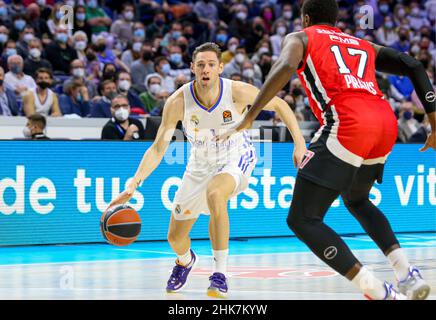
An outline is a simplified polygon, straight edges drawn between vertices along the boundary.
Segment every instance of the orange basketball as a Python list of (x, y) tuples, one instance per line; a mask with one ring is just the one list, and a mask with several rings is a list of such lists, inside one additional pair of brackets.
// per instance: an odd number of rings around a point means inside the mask
[(139, 215), (136, 210), (125, 204), (123, 205), (118, 205), (108, 208), (101, 217), (100, 226), (103, 237), (107, 240), (108, 243), (118, 246), (126, 246), (134, 242), (140, 234), (141, 226), (141, 220)]

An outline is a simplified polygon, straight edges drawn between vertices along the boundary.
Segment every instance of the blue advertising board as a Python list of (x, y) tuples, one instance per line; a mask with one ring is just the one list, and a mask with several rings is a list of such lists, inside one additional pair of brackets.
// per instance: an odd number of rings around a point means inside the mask
[[(104, 242), (99, 227), (101, 213), (105, 210), (113, 197), (123, 190), (129, 178), (133, 176), (144, 153), (151, 144), (150, 142), (48, 141), (0, 141), (0, 245), (54, 244), (96, 242)], [(296, 172), (292, 164), (292, 143), (256, 143), (259, 160), (247, 190), (230, 201), (229, 208), (231, 237), (287, 236), (292, 234), (285, 223), (291, 201)], [(371, 193), (371, 200), (385, 213), (396, 232), (436, 231), (436, 159), (434, 151), (418, 152), (420, 145), (396, 145), (388, 160), (385, 170), (383, 183), (374, 187)], [(130, 203), (141, 214), (142, 228), (139, 240), (165, 240), (170, 216), (171, 203), (181, 181), (190, 147), (185, 142), (174, 142), (170, 146), (161, 164), (138, 189)], [(342, 200), (337, 199), (327, 214), (326, 221), (339, 234), (363, 233), (363, 230), (344, 206)], [(191, 238), (208, 238), (208, 216), (201, 216), (191, 232)]]

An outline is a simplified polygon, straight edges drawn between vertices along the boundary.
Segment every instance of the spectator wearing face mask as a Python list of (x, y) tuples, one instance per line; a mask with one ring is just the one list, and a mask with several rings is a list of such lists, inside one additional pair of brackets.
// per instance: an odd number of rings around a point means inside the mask
[(229, 78), (231, 74), (238, 73), (242, 74), (242, 66), (244, 62), (248, 59), (246, 52), (246, 50), (244, 46), (239, 46), (236, 50), (235, 55), (231, 62), (225, 65), (224, 68), (222, 75), (225, 78)]
[(126, 141), (133, 140), (143, 140), (145, 137), (145, 132), (144, 127), (140, 120), (130, 117), (130, 106), (126, 97), (122, 95), (118, 95), (112, 100), (110, 109), (112, 117), (105, 125), (102, 130), (101, 139), (104, 140), (122, 140)]
[(419, 129), (420, 125), (418, 121), (414, 117), (414, 112), (412, 103), (408, 102), (403, 102), (401, 106), (399, 111), (398, 128), (398, 140), (404, 143), (408, 142), (412, 135)]
[(76, 115), (78, 117), (87, 117), (90, 113), (91, 106), (90, 103), (90, 97), (87, 88), (80, 81), (74, 80), (76, 81), (69, 81), (64, 87), (64, 92), (66, 93), (60, 95), (59, 100), (61, 111), (64, 116), (72, 115)]
[[(158, 57), (155, 61), (155, 70), (161, 77), (163, 81), (162, 80), (162, 85), (163, 89), (171, 94), (175, 91), (175, 77), (170, 76), (171, 71), (171, 67), (166, 57)], [(184, 76), (186, 77), (187, 76), (183, 74), (179, 74)]]
[(26, 139), (37, 140), (49, 140), (45, 133), (46, 127), (46, 119), (43, 115), (36, 113), (33, 114), (28, 116), (26, 125), (23, 130), (23, 135)]
[(153, 58), (154, 56), (151, 45), (150, 43), (144, 43), (141, 48), (140, 58), (132, 63), (131, 69), (132, 81), (135, 86), (143, 88), (145, 90), (144, 82), (147, 75), (153, 73), (154, 73), (154, 65)]
[(252, 54), (255, 50), (256, 45), (261, 41), (266, 33), (265, 26), (265, 22), (259, 17), (254, 17), (252, 25), (252, 29), (249, 35), (247, 36), (246, 37), (246, 41), (245, 45), (246, 51), (248, 54)]
[(148, 113), (152, 112), (154, 108), (158, 106), (158, 96), (161, 91), (163, 91), (162, 86), (163, 79), (159, 74), (154, 73), (147, 76), (145, 80), (145, 86), (147, 91), (143, 92), (140, 97), (145, 107), (145, 109)]
[(18, 14), (16, 15), (12, 15), (12, 23), (10, 31), (10, 38), (16, 41), (18, 41), (20, 33), (24, 30), (24, 28), (27, 24), (26, 16), (23, 14)]
[(116, 95), (117, 97), (117, 90), (116, 83), (112, 80), (104, 80), (100, 85), (101, 98), (92, 104), (91, 109), (90, 116), (94, 118), (109, 118), (112, 116), (110, 110), (111, 106), (111, 102)]
[(251, 33), (251, 25), (248, 21), (248, 10), (246, 6), (242, 4), (241, 4), (234, 6), (233, 13), (233, 17), (229, 24), (229, 30), (232, 30), (232, 35), (240, 39), (244, 39), (247, 35)]
[[(4, 48), (6, 43), (9, 39), (9, 29), (5, 26), (4, 25), (0, 25), (0, 52), (2, 52)], [(1, 6), (0, 9), (2, 8)]]
[(19, 108), (13, 91), (9, 89), (4, 86), (4, 78), (5, 74), (3, 68), (0, 67), (0, 116), (15, 116), (19, 115)]
[(259, 89), (261, 88), (262, 84), (262, 82), (257, 78), (256, 77), (254, 69), (254, 65), (250, 60), (246, 60), (243, 64), (242, 69), (242, 73), (243, 81), (244, 81), (255, 86)]
[(160, 34), (162, 35), (167, 34), (170, 28), (169, 27), (166, 23), (166, 16), (164, 11), (160, 9), (155, 9), (155, 11), (153, 17), (153, 22), (147, 27), (146, 34), (146, 38), (149, 39), (153, 39), (156, 35)]
[(78, 59), (85, 61), (86, 61), (86, 53), (85, 51), (88, 45), (88, 37), (86, 33), (82, 31), (76, 31), (73, 35), (73, 47), (76, 51)]
[(115, 64), (117, 67), (129, 72), (130, 72), (130, 69), (114, 54), (113, 50), (107, 47), (106, 40), (107, 39), (100, 35), (96, 38), (96, 42), (94, 46), (94, 50), (96, 54), (96, 56), (99, 62), (104, 65), (111, 64)]
[(35, 39), (30, 40), (28, 47), (29, 53), (28, 58), (24, 62), (24, 70), (23, 68), (24, 73), (29, 75), (35, 78), (36, 71), (41, 68), (52, 70), (52, 66), (49, 61), (41, 57), (42, 53), (42, 42), (37, 38), (33, 38)]
[(23, 96), (28, 89), (32, 89), (36, 88), (36, 84), (32, 77), (23, 73), (23, 60), (21, 56), (17, 55), (13, 55), (8, 58), (8, 67), (10, 71), (6, 73), (5, 77), (4, 82), (9, 89), (13, 90), (16, 95), (16, 98), (19, 103), (22, 101)]
[(170, 31), (165, 34), (163, 39), (160, 45), (169, 49), (169, 46), (176, 43), (178, 39), (182, 36), (182, 31), (183, 27), (181, 23), (177, 21), (176, 21), (172, 23)]
[(239, 47), (240, 43), (239, 39), (235, 37), (232, 37), (228, 40), (227, 45), (227, 50), (225, 50), (222, 54), (222, 63), (225, 65), (229, 63), (234, 57), (236, 53), (236, 49)]
[(8, 11), (8, 7), (6, 3), (4, 1), (0, 0), (0, 25), (2, 25), (9, 29), (12, 27), (11, 18), (11, 16)]
[(171, 45), (169, 49), (169, 54), (168, 58), (171, 66), (170, 76), (175, 77), (181, 73), (188, 77), (192, 76), (191, 75), (191, 71), (187, 63), (184, 62), (181, 49), (180, 46), (176, 45)]
[(216, 32), (215, 38), (215, 42), (222, 48), (226, 47), (227, 40), (229, 39), (229, 35), (227, 29), (228, 28), (220, 27), (219, 27)]
[[(63, 5), (62, 3), (55, 3), (52, 8), (50, 16), (48, 20), (47, 21), (47, 26), (52, 36), (55, 37), (57, 32), (58, 27), (59, 28), (65, 28), (67, 27), (63, 25), (62, 21), (64, 13), (60, 10)], [(66, 29), (66, 32), (68, 36), (72, 36), (72, 30), (68, 29)]]
[(108, 16), (103, 9), (99, 7), (98, 0), (86, 0), (86, 19), (91, 27), (92, 33), (97, 34), (101, 32), (108, 31), (111, 24), (112, 24), (112, 20)]
[(423, 26), (430, 26), (430, 23), (426, 16), (422, 11), (419, 2), (412, 2), (410, 5), (410, 12), (408, 16), (408, 17), (412, 30), (416, 31), (420, 30)]
[(14, 40), (10, 39), (8, 40), (7, 40), (3, 48), (3, 49), (1, 57), (1, 66), (5, 71), (5, 72), (9, 71), (8, 63), (7, 62), (9, 57), (15, 55), (17, 55), (16, 44), (16, 43)]
[(208, 31), (210, 39), (214, 37), (217, 27), (219, 23), (219, 19), (218, 10), (216, 5), (213, 1), (207, 0), (200, 0), (195, 3), (193, 8), (193, 12), (197, 15), (199, 21), (207, 26)]
[(78, 58), (76, 50), (69, 45), (68, 42), (69, 38), (67, 29), (64, 27), (57, 27), (54, 41), (50, 44), (46, 46), (45, 51), (45, 55), (46, 59), (50, 61), (52, 65), (55, 74), (68, 74), (71, 62)]
[(287, 25), (285, 21), (285, 20), (280, 19), (275, 22), (273, 26), (273, 30), (274, 34), (270, 37), (270, 41), (273, 55), (277, 56), (277, 58), (280, 54), (281, 48), (281, 44), (283, 39), (288, 32)]
[(23, 98), (23, 111), (26, 116), (36, 113), (46, 116), (58, 117), (62, 116), (60, 109), (57, 95), (49, 88), (52, 84), (53, 80), (53, 76), (51, 71), (47, 69), (37, 69), (35, 76), (37, 87), (33, 89), (27, 91)]
[(76, 59), (71, 62), (70, 67), (70, 73), (71, 77), (64, 82), (63, 89), (63, 93), (67, 93), (68, 89), (66, 88), (73, 83), (78, 83), (87, 88), (87, 93), (92, 100), (97, 94), (97, 87), (95, 83), (87, 78), (85, 64), (81, 59)]
[(73, 33), (75, 34), (80, 31), (84, 32), (86, 34), (87, 38), (87, 39), (91, 39), (92, 35), (92, 31), (91, 27), (86, 19), (86, 10), (85, 6), (81, 5), (77, 5), (74, 9), (74, 22)]
[(384, 19), (384, 23), (375, 33), (376, 38), (379, 43), (385, 46), (391, 46), (396, 42), (399, 40), (398, 34), (397, 33), (395, 29), (394, 23), (391, 17), (387, 15)]
[(128, 98), (129, 104), (131, 109), (131, 113), (137, 115), (143, 115), (146, 113), (145, 108), (140, 98), (132, 88), (132, 84), (131, 75), (127, 72), (122, 71), (117, 74), (116, 78), (118, 93)]
[(129, 3), (124, 3), (122, 9), (119, 19), (114, 22), (111, 26), (110, 31), (124, 46), (133, 39), (133, 22), (135, 18), (135, 7)]
[(19, 55), (23, 57), (24, 60), (28, 57), (29, 51), (28, 45), (31, 40), (35, 39), (34, 29), (30, 25), (26, 25), (19, 35), (19, 39), (17, 42), (17, 51)]
[(37, 38), (41, 38), (44, 36), (49, 36), (50, 32), (46, 23), (46, 19), (41, 18), (41, 10), (39, 5), (35, 3), (31, 3), (26, 8), (28, 20), (28, 24), (33, 27), (34, 31), (35, 31), (35, 35)]
[[(142, 47), (145, 41), (145, 36), (144, 25), (139, 22), (134, 23), (132, 40), (126, 46), (126, 51), (125, 49), (121, 56), (121, 61), (127, 66), (131, 69), (133, 63), (139, 59), (141, 59), (141, 53)], [(151, 44), (150, 45), (151, 48)]]
[(399, 28), (398, 34), (399, 36), (399, 40), (392, 45), (392, 49), (393, 48), (401, 52), (407, 53), (410, 49), (409, 32), (407, 29), (403, 28)]

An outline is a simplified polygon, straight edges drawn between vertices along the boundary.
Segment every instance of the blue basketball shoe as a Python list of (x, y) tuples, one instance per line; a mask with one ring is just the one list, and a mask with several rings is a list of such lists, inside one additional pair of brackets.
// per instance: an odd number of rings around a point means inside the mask
[(167, 283), (166, 291), (169, 293), (174, 293), (180, 291), (186, 284), (188, 276), (190, 272), (198, 262), (198, 259), (195, 253), (190, 249), (192, 258), (190, 263), (185, 266), (180, 265), (176, 259), (176, 265), (173, 269), (172, 273)]
[(210, 282), (210, 286), (207, 290), (207, 295), (211, 297), (218, 298), (227, 298), (228, 287), (227, 284), (227, 280), (224, 274), (218, 272), (214, 272), (209, 278)]

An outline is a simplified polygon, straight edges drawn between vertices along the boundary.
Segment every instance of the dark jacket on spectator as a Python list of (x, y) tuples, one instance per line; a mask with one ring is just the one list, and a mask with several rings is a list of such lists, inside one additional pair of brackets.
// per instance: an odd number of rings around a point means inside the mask
[(61, 94), (59, 98), (59, 104), (63, 115), (70, 114), (76, 114), (80, 116), (81, 117), (87, 117), (90, 113), (90, 109), (91, 109), (89, 101), (74, 102), (71, 97), (65, 94)]
[[(12, 115), (14, 116), (18, 116), (20, 112), (15, 95), (15, 93), (11, 90), (7, 88), (4, 87), (4, 91), (6, 95), (8, 102), (8, 106)], [(2, 111), (1, 109), (1, 105), (0, 107), (0, 111)]]
[(62, 49), (57, 42), (53, 42), (47, 46), (45, 50), (45, 55), (46, 59), (50, 61), (53, 67), (53, 72), (59, 72), (65, 74), (70, 74), (70, 63), (74, 60), (78, 58), (76, 50), (75, 50), (69, 46), (66, 47), (66, 49)]
[(103, 99), (97, 100), (99, 101), (94, 102), (91, 108), (90, 116), (93, 118), (111, 118), (112, 116), (110, 108), (111, 108), (111, 103), (102, 98)]
[(23, 71), (24, 73), (33, 77), (35, 77), (35, 75), (36, 71), (40, 68), (45, 68), (51, 70), (52, 70), (52, 66), (50, 62), (49, 61), (44, 59), (40, 59), (39, 61), (36, 61), (30, 58), (26, 58), (24, 62), (24, 66)]

